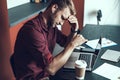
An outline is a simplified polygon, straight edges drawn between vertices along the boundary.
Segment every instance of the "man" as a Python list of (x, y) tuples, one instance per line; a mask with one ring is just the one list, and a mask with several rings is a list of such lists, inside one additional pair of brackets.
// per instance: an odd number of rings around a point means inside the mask
[[(14, 59), (14, 64), (13, 66), (15, 74), (16, 79), (19, 80), (40, 80), (44, 79), (46, 80), (46, 77), (49, 77), (49, 75), (53, 75), (66, 63), (73, 51), (76, 46), (83, 44), (87, 40), (81, 35), (76, 33), (79, 27), (77, 19), (75, 16), (76, 13), (75, 10), (72, 0), (52, 0), (50, 4), (46, 10), (42, 13), (41, 13), (33, 19), (24, 24), (24, 25), (20, 30), (18, 34), (15, 46), (14, 53), (12, 57), (13, 61)], [(58, 30), (57, 25), (63, 25), (63, 24), (65, 20), (68, 20), (71, 25), (71, 32), (69, 36), (65, 36), (62, 32)], [(54, 57), (53, 57), (52, 53), (56, 43), (58, 43), (60, 46), (64, 47), (64, 50)]]

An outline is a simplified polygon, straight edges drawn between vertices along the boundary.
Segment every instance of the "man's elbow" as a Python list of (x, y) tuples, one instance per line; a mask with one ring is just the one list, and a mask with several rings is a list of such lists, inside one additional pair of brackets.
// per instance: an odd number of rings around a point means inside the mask
[(56, 70), (51, 68), (46, 68), (46, 70), (49, 74), (50, 75), (54, 76), (56, 72)]

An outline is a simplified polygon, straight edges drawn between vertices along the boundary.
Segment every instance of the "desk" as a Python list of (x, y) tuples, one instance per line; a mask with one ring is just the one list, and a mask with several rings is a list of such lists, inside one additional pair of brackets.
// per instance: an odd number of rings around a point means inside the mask
[[(81, 32), (82, 35), (89, 40), (96, 39), (98, 39), (100, 36), (105, 37), (117, 43), (119, 45), (107, 47), (106, 48), (102, 48), (102, 49), (99, 55), (95, 64), (94, 69), (95, 69), (104, 63), (104, 62), (115, 65), (116, 66), (120, 67), (120, 61), (117, 63), (115, 63), (113, 62), (100, 59), (101, 55), (107, 50), (105, 49), (111, 49), (115, 50), (120, 51), (120, 26), (106, 25), (93, 25), (87, 24), (83, 29)], [(69, 71), (65, 72), (62, 70), (60, 70), (56, 75), (56, 76), (55, 80), (75, 80), (75, 72), (73, 71)], [(103, 77), (98, 75), (91, 72), (86, 72), (85, 79), (86, 80), (110, 80)]]

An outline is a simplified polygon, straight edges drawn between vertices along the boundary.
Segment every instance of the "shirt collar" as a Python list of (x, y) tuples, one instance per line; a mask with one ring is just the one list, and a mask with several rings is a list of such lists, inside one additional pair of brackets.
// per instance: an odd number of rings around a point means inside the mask
[(42, 12), (40, 12), (38, 16), (39, 20), (42, 25), (41, 27), (47, 32), (48, 32), (48, 27), (45, 23), (42, 16)]

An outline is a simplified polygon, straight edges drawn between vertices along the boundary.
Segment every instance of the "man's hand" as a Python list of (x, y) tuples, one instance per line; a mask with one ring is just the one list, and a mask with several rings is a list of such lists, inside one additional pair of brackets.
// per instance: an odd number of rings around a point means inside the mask
[(70, 23), (73, 30), (74, 28), (74, 31), (77, 31), (79, 28), (78, 21), (76, 17), (77, 16), (72, 15), (70, 16), (69, 16), (68, 20)]
[(71, 41), (71, 42), (74, 46), (75, 47), (76, 47), (88, 41), (88, 40), (83, 37), (82, 35), (78, 34), (74, 37), (73, 38)]

